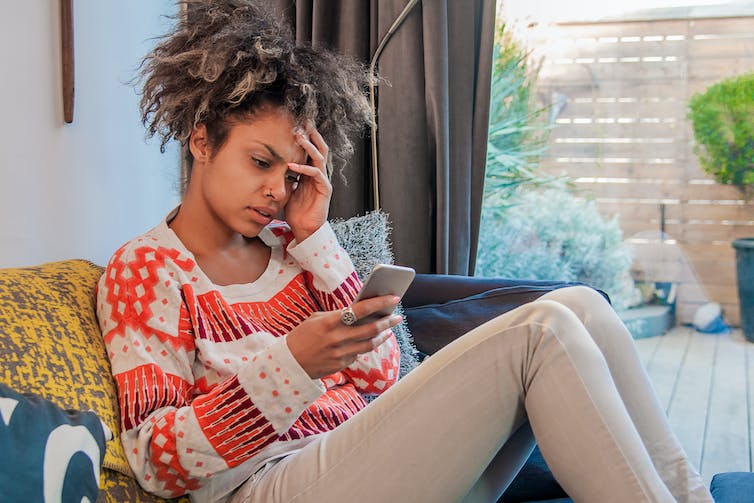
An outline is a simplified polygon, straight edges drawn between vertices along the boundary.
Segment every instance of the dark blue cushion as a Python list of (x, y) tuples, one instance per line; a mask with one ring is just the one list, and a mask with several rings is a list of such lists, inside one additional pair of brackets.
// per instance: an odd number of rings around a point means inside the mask
[(58, 501), (64, 503), (79, 503), (85, 499), (94, 502), (98, 495), (100, 470), (105, 451), (106, 432), (97, 416), (92, 412), (82, 412), (62, 409), (48, 400), (31, 394), (20, 394), (0, 382), (0, 501)]
[(452, 341), (476, 327), (498, 316), (534, 300), (555, 289), (572, 285), (568, 283), (554, 283), (540, 284), (532, 283), (492, 289), (479, 294), (436, 304), (429, 304), (416, 307), (408, 307), (404, 309), (407, 324), (414, 337), (415, 345), (422, 353), (432, 354)]
[[(555, 479), (540, 452), (537, 446), (498, 502), (499, 503), (529, 502), (549, 500), (568, 497)], [(557, 501), (571, 501), (569, 498)]]
[(748, 472), (726, 472), (717, 474), (713, 477), (710, 487), (713, 498), (718, 503), (751, 503), (754, 499), (754, 473)]

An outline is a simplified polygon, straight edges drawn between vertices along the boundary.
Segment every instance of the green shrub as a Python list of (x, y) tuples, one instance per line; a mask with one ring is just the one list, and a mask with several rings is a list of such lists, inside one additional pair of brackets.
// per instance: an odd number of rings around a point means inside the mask
[(688, 117), (691, 121), (696, 144), (695, 151), (705, 172), (713, 176), (717, 182), (736, 186), (745, 194), (750, 195), (754, 180), (754, 72), (739, 76), (728, 78), (710, 86), (702, 93), (695, 94), (690, 100)]
[(483, 209), (482, 224), (477, 260), (477, 276), (498, 277), (520, 279), (540, 279), (584, 282), (608, 293), (615, 307), (620, 310), (630, 303), (633, 293), (633, 282), (630, 277), (631, 253), (623, 243), (622, 232), (616, 219), (605, 219), (597, 210), (595, 203), (578, 199), (564, 189), (554, 188), (543, 191), (533, 191), (516, 196), (515, 203), (503, 210), (494, 212), (490, 209)]
[(538, 69), (529, 67), (529, 54), (512, 37), (506, 30), (505, 24), (499, 24), (495, 36), (495, 60), (492, 74), (486, 172), (483, 204), (488, 207), (505, 206), (509, 200), (521, 187), (543, 185), (553, 178), (537, 173), (538, 162), (545, 150), (549, 125), (542, 119), (545, 108), (537, 104), (533, 97), (533, 89)]

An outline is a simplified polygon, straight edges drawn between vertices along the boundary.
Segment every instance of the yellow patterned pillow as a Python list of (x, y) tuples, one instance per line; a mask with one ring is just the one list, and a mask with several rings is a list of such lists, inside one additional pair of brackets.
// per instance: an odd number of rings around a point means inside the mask
[(177, 499), (166, 500), (156, 496), (147, 493), (140, 487), (135, 479), (116, 472), (109, 472), (104, 469), (100, 484), (101, 490), (96, 503), (122, 503), (126, 502), (131, 503), (190, 503), (189, 496), (184, 496)]
[(116, 435), (116, 439), (108, 442), (103, 466), (128, 475), (132, 474), (117, 434), (121, 429), (116, 389), (95, 313), (95, 286), (103, 271), (101, 267), (83, 260), (69, 260), (31, 267), (0, 270), (0, 380), (20, 391), (38, 394), (67, 409), (93, 410)]

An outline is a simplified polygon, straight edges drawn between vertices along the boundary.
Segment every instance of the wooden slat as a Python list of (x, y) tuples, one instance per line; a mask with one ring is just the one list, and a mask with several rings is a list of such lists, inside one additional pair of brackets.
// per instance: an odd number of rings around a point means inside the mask
[(644, 80), (638, 84), (628, 83), (623, 80), (608, 80), (597, 83), (588, 78), (581, 82), (557, 87), (553, 84), (538, 78), (537, 85), (539, 89), (551, 91), (556, 90), (573, 99), (580, 98), (611, 98), (630, 97), (647, 99), (660, 98), (666, 99), (670, 97), (687, 97), (683, 90), (689, 80), (684, 77), (676, 80), (666, 80), (660, 81)]
[[(656, 165), (650, 170), (645, 167), (640, 167), (633, 164), (606, 164), (602, 166), (599, 172), (595, 172), (593, 164), (579, 164), (559, 163), (548, 165), (548, 170), (552, 170), (553, 174), (557, 174), (561, 171), (565, 171), (570, 178), (595, 177), (622, 178), (645, 178), (675, 180), (681, 179), (685, 174), (684, 166), (674, 165)], [(678, 211), (680, 214), (680, 207)]]
[(716, 346), (720, 340), (718, 336), (701, 334), (686, 328), (680, 328), (679, 331), (689, 332), (689, 342), (682, 368), (679, 373), (679, 379), (671, 401), (668, 413), (671, 427), (681, 443), (693, 465), (698, 469), (701, 464), (704, 444), (706, 424), (712, 378), (712, 371)]
[[(619, 64), (613, 58), (648, 57), (658, 57), (665, 58), (669, 57), (686, 58), (686, 41), (664, 40), (660, 41), (652, 37), (664, 37), (658, 34), (637, 42), (633, 41), (615, 41), (611, 39), (595, 43), (589, 39), (571, 40), (567, 43), (560, 42), (556, 44), (539, 46), (534, 51), (535, 55), (540, 54), (545, 50), (550, 61), (559, 61), (565, 59), (572, 59), (577, 64)], [(629, 38), (634, 41), (634, 36)]]
[(720, 18), (696, 19), (690, 22), (688, 26), (688, 32), (690, 36), (694, 36), (704, 34), (741, 34), (752, 33), (752, 17), (729, 17), (727, 18)]
[[(566, 83), (570, 84), (588, 79), (598, 82), (604, 80), (616, 80), (621, 79), (631, 81), (650, 79), (679, 79), (686, 74), (688, 64), (678, 61), (647, 62), (643, 61), (629, 62), (619, 65), (581, 64), (577, 63), (571, 64), (559, 64), (547, 61), (540, 70), (540, 77), (551, 80), (560, 84)], [(714, 70), (711, 65), (699, 65), (693, 75), (695, 79), (707, 75)]]
[[(540, 36), (539, 39), (551, 38), (560, 39), (583, 39), (601, 37), (613, 37), (686, 34), (689, 30), (688, 22), (681, 20), (660, 20), (662, 21), (616, 22), (576, 23), (565, 23), (542, 27), (546, 32), (548, 36)], [(537, 26), (532, 31), (533, 35), (537, 33)]]
[[(646, 224), (648, 221), (659, 221), (661, 213), (660, 204), (642, 204), (631, 201), (606, 203), (597, 201), (597, 205), (601, 214), (607, 216), (618, 216), (621, 223), (632, 220)], [(665, 205), (665, 218), (670, 219), (679, 218), (682, 210), (679, 205)]]
[(566, 143), (556, 141), (550, 144), (548, 154), (549, 158), (573, 157), (615, 158), (637, 160), (641, 161), (647, 159), (648, 154), (661, 159), (672, 159), (679, 164), (686, 156), (687, 150), (684, 145), (676, 143), (637, 143), (622, 143), (618, 141), (609, 142), (605, 141), (601, 142), (580, 140)]
[(660, 342), (663, 337), (651, 337), (645, 338), (636, 341), (636, 346), (639, 357), (645, 369), (648, 369), (651, 365)]
[(727, 226), (707, 225), (703, 226), (691, 225), (678, 226), (672, 225), (667, 225), (668, 232), (684, 241), (691, 242), (725, 241), (731, 242), (736, 239), (754, 236), (754, 226), (745, 226), (733, 225)]
[[(754, 220), (754, 206), (734, 205), (720, 205), (713, 202), (709, 204), (665, 204), (665, 218), (679, 220), (683, 222), (702, 220), (714, 220), (720, 222), (729, 221), (747, 221)], [(597, 200), (597, 204), (602, 214), (615, 214), (624, 215), (630, 219), (633, 214), (635, 219), (640, 220), (659, 218), (660, 214), (660, 203), (644, 202), (637, 201), (633, 193), (627, 199), (608, 202)], [(595, 174), (584, 169), (576, 173), (577, 176), (586, 176)], [(673, 170), (669, 170), (669, 174), (663, 173), (654, 174), (658, 177), (672, 176)], [(627, 169), (624, 173), (618, 173), (614, 176), (623, 175), (629, 177), (634, 175)], [(714, 253), (721, 253), (720, 245), (714, 245)], [(728, 245), (729, 250), (732, 255), (733, 249)], [(613, 176), (612, 170), (609, 175)]]
[(680, 336), (670, 338), (666, 337), (659, 342), (653, 358), (648, 368), (648, 374), (654, 386), (659, 400), (665, 411), (669, 406), (683, 360), (689, 340), (689, 334), (687, 333)]
[[(689, 137), (683, 129), (678, 126), (679, 122), (666, 123), (658, 122), (644, 123), (640, 122), (642, 117), (631, 117), (636, 121), (629, 123), (618, 123), (619, 118), (607, 118), (594, 115), (586, 115), (582, 117), (569, 117), (559, 116), (560, 118), (569, 120), (573, 123), (559, 123), (554, 126), (547, 138), (553, 143), (559, 139), (566, 138), (647, 138), (670, 140), (677, 142), (688, 143)], [(590, 119), (591, 123), (578, 123), (572, 122), (578, 118)], [(596, 122), (601, 118), (604, 122)], [(645, 118), (650, 118), (648, 114)]]
[(707, 292), (711, 301), (738, 305), (738, 294), (736, 286), (726, 285), (705, 284), (705, 289)]
[[(676, 318), (678, 324), (691, 324), (697, 311), (704, 303), (694, 302), (696, 303), (679, 303), (676, 307)], [(723, 313), (723, 318), (726, 323), (733, 326), (740, 326), (740, 315), (738, 305), (738, 303), (721, 302), (717, 301), (720, 305)], [(709, 299), (710, 303), (716, 299)]]
[(687, 220), (708, 219), (722, 221), (754, 221), (754, 205), (723, 205), (713, 203), (709, 204), (696, 204), (692, 205), (688, 204), (680, 206), (680, 218)]
[(737, 58), (753, 57), (754, 53), (754, 29), (750, 29), (748, 33), (737, 33), (730, 36), (730, 38), (709, 39), (697, 40), (691, 39), (687, 42), (688, 52), (696, 59), (714, 58), (722, 54), (728, 57)]
[(749, 439), (748, 410), (746, 399), (746, 344), (738, 340), (733, 344), (718, 344), (711, 389), (707, 433), (707, 437), (714, 440), (705, 443), (701, 466), (702, 474), (708, 481), (716, 473), (736, 470), (746, 466), (749, 471)]
[(694, 79), (705, 79), (716, 80), (730, 76), (739, 75), (754, 70), (754, 58), (748, 57), (720, 57), (715, 59), (709, 58), (689, 61), (687, 68), (689, 78)]

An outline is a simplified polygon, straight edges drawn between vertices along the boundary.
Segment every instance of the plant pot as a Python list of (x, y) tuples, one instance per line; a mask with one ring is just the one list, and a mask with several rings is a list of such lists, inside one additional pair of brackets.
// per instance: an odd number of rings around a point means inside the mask
[(754, 238), (744, 238), (735, 240), (732, 244), (736, 252), (737, 280), (739, 300), (741, 325), (744, 335), (748, 341), (754, 342)]

